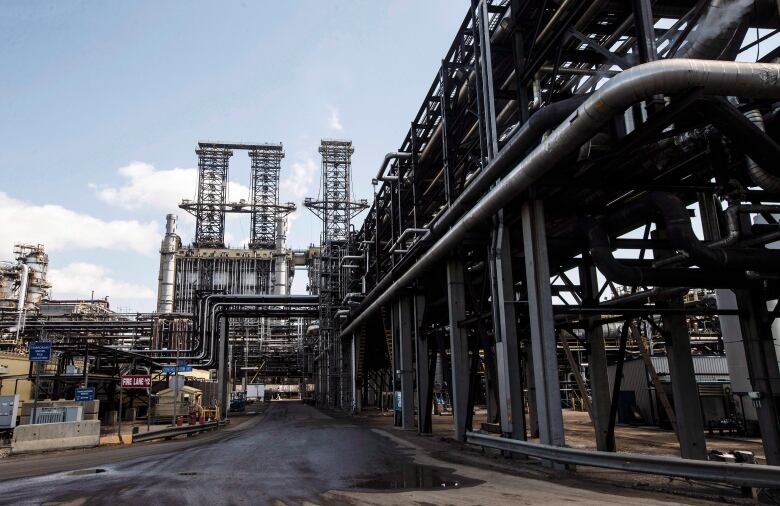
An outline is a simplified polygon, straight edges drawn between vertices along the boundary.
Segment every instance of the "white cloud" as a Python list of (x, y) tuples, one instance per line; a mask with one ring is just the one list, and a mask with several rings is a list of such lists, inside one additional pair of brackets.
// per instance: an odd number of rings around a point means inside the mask
[(119, 297), (126, 299), (154, 299), (156, 295), (155, 290), (149, 287), (117, 280), (111, 277), (112, 272), (104, 266), (82, 262), (74, 262), (60, 269), (50, 269), (48, 278), (52, 285), (52, 296), (57, 299), (78, 298), (90, 298), (94, 290), (94, 298), (102, 298), (107, 296), (111, 299)]
[(328, 126), (330, 129), (339, 131), (343, 130), (343, 126), (340, 119), (340, 114), (339, 109), (333, 106), (329, 106), (330, 114), (328, 122)]
[(0, 255), (10, 254), (14, 243), (28, 243), (43, 244), (48, 252), (69, 249), (105, 249), (129, 251), (150, 255), (156, 254), (162, 233), (154, 221), (143, 223), (136, 220), (115, 220), (109, 221), (73, 211), (58, 205), (37, 205), (17, 200), (0, 191)]
[[(300, 211), (304, 197), (316, 193), (311, 190), (312, 184), (314, 183), (319, 167), (311, 157), (307, 157), (303, 161), (299, 161), (292, 164), (284, 177), (280, 182), (280, 201), (293, 201)], [(289, 217), (290, 222), (295, 220), (298, 210)]]
[[(197, 168), (176, 168), (165, 170), (158, 170), (150, 164), (136, 161), (120, 168), (116, 171), (126, 184), (119, 186), (108, 186), (93, 184), (89, 185), (99, 199), (108, 204), (130, 210), (143, 209), (171, 209), (176, 208), (182, 199), (194, 199), (197, 191)], [(239, 183), (228, 182), (228, 198), (231, 202), (249, 198), (249, 188)]]

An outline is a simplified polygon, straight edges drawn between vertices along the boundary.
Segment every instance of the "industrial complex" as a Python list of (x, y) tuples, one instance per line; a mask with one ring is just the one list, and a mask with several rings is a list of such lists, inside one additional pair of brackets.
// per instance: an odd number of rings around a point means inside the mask
[[(197, 197), (177, 204), (194, 218), (194, 237), (179, 236), (176, 214), (168, 214), (160, 248), (156, 312), (131, 314), (115, 311), (106, 299), (58, 300), (49, 296), (47, 245), (18, 244), (10, 261), (0, 263), (0, 431), (13, 455), (49, 449), (159, 440), (214, 429), (252, 413), (273, 419), (273, 405), (299, 406), (344, 423), (369, 424), (429, 449), (433, 433), (447, 442), (443, 452), (487, 452), (503, 466), (530, 466), (553, 482), (560, 472), (572, 479), (591, 468), (631, 472), (625, 477), (664, 477), (718, 488), (735, 501), (780, 501), (780, 65), (780, 3), (773, 0), (472, 0), (432, 80), (402, 139), (384, 139), (389, 152), (375, 161), (371, 200), (357, 198), (353, 189), (352, 140), (324, 138), (310, 148), (320, 159), (319, 191), (300, 202), (280, 202), (280, 175), (286, 170), (284, 143), (197, 142)], [(322, 225), (308, 245), (287, 244), (291, 213), (312, 212)], [(249, 157), (250, 200), (228, 201), (231, 159)], [(518, 504), (522, 499), (499, 499), (475, 496), (389, 499), (389, 503)], [(236, 212), (249, 217), (248, 245), (232, 248), (225, 240), (226, 217)], [(369, 496), (318, 496), (321, 501), (387, 504)], [(291, 293), (294, 276), (306, 277), (306, 293)], [(322, 490), (339, 489), (358, 479), (343, 476)]]

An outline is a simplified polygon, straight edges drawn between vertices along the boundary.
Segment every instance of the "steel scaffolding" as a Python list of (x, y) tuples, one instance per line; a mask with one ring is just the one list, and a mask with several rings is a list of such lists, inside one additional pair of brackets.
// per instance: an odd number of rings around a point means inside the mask
[(278, 195), (279, 175), (282, 159), (285, 155), (281, 144), (269, 144), (258, 146), (248, 153), (251, 160), (251, 204), (252, 208), (250, 248), (274, 248), (276, 233), (276, 220), (279, 213), (278, 204)]
[(341, 268), (342, 259), (348, 256), (353, 249), (353, 238), (350, 229), (351, 219), (369, 206), (365, 200), (352, 201), (351, 192), (351, 156), (354, 151), (351, 140), (323, 139), (319, 148), (322, 158), (320, 199), (305, 198), (304, 205), (322, 220), (321, 247), (319, 262), (319, 281), (317, 285), (320, 300), (319, 323), (319, 343), (315, 350), (319, 359), (317, 392), (318, 402), (334, 407), (349, 408), (352, 404), (351, 390), (345, 386), (351, 384), (352, 368), (344, 356), (345, 351), (338, 337), (337, 314), (341, 309), (347, 286), (348, 271)]
[(224, 247), (225, 215), (224, 203), (226, 202), (229, 160), (233, 153), (229, 148), (215, 146), (213, 147), (200, 147), (196, 152), (199, 158), (198, 165), (199, 171), (198, 175), (197, 206), (195, 212), (196, 221), (195, 244), (199, 247)]

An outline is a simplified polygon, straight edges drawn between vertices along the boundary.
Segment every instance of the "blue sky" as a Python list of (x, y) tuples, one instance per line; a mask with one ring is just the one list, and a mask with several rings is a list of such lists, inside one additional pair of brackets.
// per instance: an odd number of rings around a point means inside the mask
[[(306, 1), (141, 2), (5, 1), (0, 14), (0, 204), (0, 260), (10, 260), (13, 242), (42, 242), (49, 251), (54, 298), (108, 296), (116, 309), (153, 310), (159, 257), (157, 253), (167, 212), (179, 213), (183, 241), (192, 239), (192, 222), (177, 209), (178, 200), (194, 196), (195, 145), (198, 139), (285, 143), (280, 199), (301, 204), (303, 197), (316, 195), (319, 178), (318, 146), (321, 137), (352, 138), (355, 146), (353, 184), (357, 196), (371, 198), (371, 179), (384, 153), (397, 149), (467, 9), (468, 0)], [(291, 224), (288, 243), (294, 248), (318, 241), (320, 224), (309, 212), (301, 209)], [(245, 153), (235, 152), (231, 165), (231, 201), (242, 197), (248, 183), (249, 161)], [(228, 241), (238, 245), (248, 237), (248, 218), (236, 218), (228, 222)]]

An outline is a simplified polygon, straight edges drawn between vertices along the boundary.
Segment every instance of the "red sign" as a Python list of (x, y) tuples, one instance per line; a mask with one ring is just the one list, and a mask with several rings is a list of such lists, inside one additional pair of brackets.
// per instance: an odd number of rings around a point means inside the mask
[(145, 375), (127, 375), (121, 377), (121, 387), (127, 389), (145, 389), (151, 387), (151, 376)]

